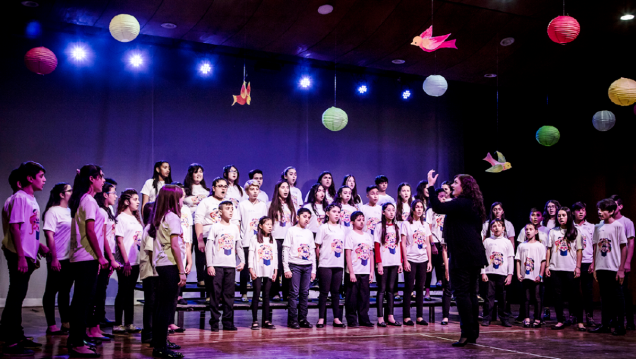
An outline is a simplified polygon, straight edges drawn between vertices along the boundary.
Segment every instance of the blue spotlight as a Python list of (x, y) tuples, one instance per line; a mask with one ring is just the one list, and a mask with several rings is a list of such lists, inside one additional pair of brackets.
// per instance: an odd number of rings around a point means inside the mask
[(82, 61), (86, 59), (87, 58), (87, 54), (86, 50), (82, 47), (78, 45), (74, 46), (71, 50), (71, 57), (76, 61)]
[(369, 90), (368, 89), (366, 85), (362, 85), (358, 87), (358, 91), (360, 94), (364, 94), (365, 93)]
[(300, 87), (306, 89), (310, 87), (311, 85), (311, 80), (309, 77), (305, 76), (306, 77), (301, 78), (300, 83), (299, 82)]
[(142, 65), (143, 63), (143, 59), (141, 55), (139, 54), (135, 54), (131, 56), (129, 60), (130, 64), (134, 67), (138, 67)]
[(199, 70), (201, 74), (206, 75), (210, 73), (212, 69), (211, 65), (207, 62), (203, 62), (199, 67)]
[(410, 98), (411, 94), (410, 90), (404, 90), (402, 94), (402, 98), (406, 100), (406, 99)]

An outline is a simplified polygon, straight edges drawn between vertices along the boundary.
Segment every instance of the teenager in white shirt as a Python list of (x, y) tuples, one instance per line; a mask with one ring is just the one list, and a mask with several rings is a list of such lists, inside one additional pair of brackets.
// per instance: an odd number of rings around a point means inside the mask
[[(263, 185), (263, 174), (262, 170), (258, 169), (252, 169), (248, 174), (249, 180), (253, 180), (257, 182), (260, 189), (264, 188)], [(269, 202), (269, 197), (265, 191), (261, 190), (259, 193), (258, 199), (263, 202), (265, 203)]]
[[(295, 167), (290, 166), (285, 168), (281, 175), (281, 180), (287, 182), (289, 186), (289, 192), (294, 208), (293, 212), (295, 213), (297, 209), (301, 208), (303, 205), (303, 200), (301, 191), (296, 186), (298, 176)], [(275, 190), (273, 196), (275, 197), (277, 192)]]
[(361, 206), (360, 211), (364, 214), (365, 218), (365, 224), (364, 231), (374, 236), (377, 227), (381, 220), (382, 214), (382, 206), (378, 205), (379, 197), (377, 185), (367, 186), (366, 190), (368, 202), (367, 204)]
[(484, 240), (484, 244), (486, 255), (489, 259), (489, 264), (481, 272), (482, 281), (487, 284), (487, 294), (484, 298), (484, 305), (482, 326), (490, 326), (492, 315), (495, 308), (495, 299), (497, 300), (498, 314), (501, 321), (501, 325), (505, 327), (511, 327), (508, 316), (505, 312), (506, 294), (505, 287), (511, 284), (514, 267), (514, 249), (509, 239), (505, 237), (504, 220), (500, 218), (491, 219), (489, 226), (491, 235)]
[[(516, 264), (517, 278), (522, 284), (524, 295), (523, 294), (522, 312), (525, 313), (524, 327), (528, 327), (541, 328), (542, 302), (540, 293), (540, 289), (546, 264), (546, 247), (538, 239), (538, 231), (535, 224), (529, 223), (522, 229), (526, 234), (526, 240), (518, 246), (515, 258)], [(530, 305), (531, 299), (534, 299), (534, 321), (531, 325), (530, 318)], [(523, 269), (520, 267), (523, 262)]]
[[(296, 223), (296, 214), (294, 205), (292, 201), (293, 196), (291, 195), (289, 183), (281, 181), (276, 184), (274, 188), (274, 195), (271, 202), (268, 205), (268, 217), (272, 218), (273, 224), (272, 236), (277, 241), (278, 265), (278, 270), (277, 274), (279, 278), (273, 283), (270, 296), (275, 300), (280, 300), (280, 291), (282, 290), (283, 300), (286, 300), (289, 292), (289, 279), (283, 277), (283, 243), (288, 230)], [(282, 288), (279, 284), (282, 277)]]
[(345, 303), (347, 319), (347, 324), (352, 328), (361, 326), (374, 328), (374, 324), (370, 321), (368, 313), (369, 309), (370, 290), (369, 285), (373, 281), (374, 271), (374, 245), (372, 236), (364, 230), (365, 224), (365, 217), (362, 212), (356, 211), (351, 215), (352, 225), (353, 229), (347, 233), (344, 244), (347, 270), (345, 281), (346, 290)]
[[(210, 195), (210, 190), (207, 186), (204, 177), (204, 169), (202, 165), (197, 163), (193, 163), (189, 165), (186, 176), (184, 180), (185, 194), (186, 197), (184, 203), (190, 210), (193, 216), (193, 221), (198, 204)], [(192, 252), (194, 253), (196, 262), (195, 266), (198, 286), (203, 287), (205, 286), (205, 279), (206, 275), (203, 269), (205, 264), (205, 254), (198, 250), (199, 246), (194, 224), (192, 227), (192, 237), (193, 241), (192, 246)]]
[[(336, 191), (335, 186), (331, 172), (327, 171), (324, 171), (319, 175), (316, 183), (322, 185), (325, 190), (325, 201), (326, 201), (325, 205), (332, 203), (336, 195)], [(309, 196), (309, 192), (304, 199), (307, 204)]]
[(148, 235), (156, 240), (153, 241), (152, 262), (158, 275), (155, 297), (155, 311), (152, 320), (152, 334), (153, 356), (168, 358), (178, 358), (184, 356), (180, 353), (171, 350), (179, 347), (168, 342), (168, 327), (174, 314), (179, 288), (185, 286), (186, 282), (185, 264), (182, 253), (186, 246), (181, 239), (182, 230), (180, 209), (182, 205), (183, 191), (177, 186), (169, 184), (164, 186), (160, 191), (155, 202), (152, 218), (148, 231)]
[(375, 178), (375, 184), (378, 189), (378, 193), (379, 199), (377, 204), (381, 206), (386, 203), (393, 203), (395, 206), (395, 200), (391, 196), (387, 194), (387, 190), (389, 181), (387, 177), (383, 175), (380, 175)]
[(271, 234), (273, 227), (271, 218), (264, 216), (258, 222), (258, 227), (257, 234), (251, 236), (249, 250), (249, 271), (253, 284), (254, 288), (251, 307), (253, 320), (251, 329), (256, 330), (260, 329), (257, 318), (258, 312), (259, 298), (261, 291), (265, 294), (262, 307), (262, 327), (265, 329), (276, 329), (272, 322), (270, 307), (269, 293), (272, 282), (277, 276), (278, 262), (277, 247)]
[(350, 218), (351, 214), (357, 210), (354, 203), (351, 189), (347, 186), (343, 186), (338, 189), (337, 195), (332, 202), (339, 204), (341, 209), (340, 213), (341, 219), (341, 225), (347, 230), (351, 230), (351, 222)]
[[(402, 273), (402, 258), (400, 242), (400, 230), (397, 226), (395, 219), (395, 205), (392, 203), (385, 203), (382, 207), (382, 214), (381, 221), (374, 233), (375, 251), (375, 259), (377, 267), (377, 285), (378, 283), (377, 297), (378, 309), (377, 307), (378, 327), (386, 327), (387, 323), (393, 326), (401, 326), (401, 323), (395, 320), (393, 310), (394, 303), (395, 279), (399, 273)], [(383, 301), (386, 293), (387, 299), (387, 304), (386, 317), (385, 319)]]
[(593, 237), (594, 249), (594, 275), (599, 284), (602, 306), (602, 325), (589, 331), (596, 333), (610, 333), (610, 322), (617, 319), (615, 330), (612, 334), (619, 336), (625, 335), (624, 319), (625, 305), (621, 289), (625, 276), (624, 268), (627, 255), (627, 240), (623, 224), (615, 219), (617, 204), (611, 197), (597, 202), (598, 214), (602, 222), (596, 226)]
[(427, 211), (430, 206), (430, 195), (428, 191), (428, 181), (424, 180), (423, 180), (418, 183), (416, 189), (414, 197), (414, 198), (422, 201), (425, 207), (425, 211)]
[[(332, 302), (333, 326), (343, 328), (346, 326), (341, 322), (342, 314), (340, 310), (339, 295), (343, 277), (344, 263), (344, 247), (345, 233), (344, 229), (341, 225), (341, 212), (340, 205), (335, 201), (327, 206), (326, 211), (327, 221), (320, 226), (315, 238), (316, 252), (316, 256), (318, 263), (318, 272), (320, 293), (319, 300), (319, 319), (316, 328), (324, 328), (327, 315), (327, 311), (326, 307), (328, 295), (331, 291)], [(350, 187), (346, 187), (350, 191)]]
[(555, 200), (550, 200), (546, 202), (544, 208), (542, 225), (549, 230), (559, 225), (557, 218), (557, 214), (561, 206), (559, 202)]
[(554, 228), (550, 231), (546, 256), (547, 268), (545, 272), (551, 283), (554, 291), (554, 305), (558, 323), (551, 328), (557, 330), (564, 329), (565, 317), (563, 313), (564, 301), (566, 296), (568, 299), (570, 316), (575, 316), (578, 324), (578, 331), (585, 331), (580, 303), (580, 296), (578, 295), (580, 286), (580, 273), (582, 257), (582, 240), (579, 232), (574, 225), (573, 217), (569, 208), (565, 207), (561, 207), (557, 213), (558, 226)]
[[(239, 216), (241, 224), (241, 234), (244, 256), (247, 261), (246, 266), (250, 266), (249, 257), (249, 251), (251, 239), (257, 234), (259, 221), (262, 217), (267, 215), (267, 204), (259, 199), (260, 189), (259, 183), (255, 180), (248, 180), (245, 185), (245, 192), (249, 197), (239, 203)], [(240, 292), (243, 302), (248, 302), (247, 294), (248, 284), (250, 277), (249, 271), (245, 270), (240, 272)]]
[(319, 227), (323, 224), (325, 217), (325, 209), (328, 205), (325, 200), (325, 189), (319, 182), (313, 185), (308, 193), (307, 203), (302, 207), (309, 209), (312, 214), (308, 229), (311, 230), (315, 237)]
[(166, 183), (172, 183), (171, 170), (170, 164), (166, 161), (157, 161), (154, 165), (152, 178), (147, 180), (144, 184), (141, 191), (142, 197), (141, 209), (147, 202), (151, 202), (155, 201), (159, 191)]
[(627, 241), (627, 254), (625, 262), (625, 279), (621, 286), (624, 298), (625, 304), (626, 328), (628, 330), (632, 330), (636, 329), (634, 321), (634, 307), (632, 304), (632, 294), (629, 283), (629, 275), (631, 271), (631, 264), (634, 252), (634, 239), (635, 235), (634, 224), (630, 219), (622, 215), (623, 203), (622, 199), (617, 195), (612, 195), (611, 198), (616, 202), (617, 206), (615, 217), (615, 219), (623, 224)]
[[(428, 272), (432, 271), (431, 259), (431, 234), (429, 225), (424, 221), (424, 206), (421, 200), (415, 200), (411, 203), (409, 216), (402, 222), (401, 231), (401, 248), (404, 260), (404, 279), (405, 283), (403, 309), (403, 321), (405, 325), (412, 326), (416, 323), (419, 325), (428, 325), (428, 322), (424, 320), (423, 316), (424, 286)], [(413, 322), (410, 315), (411, 293), (415, 288), (416, 298), (416, 322)]]
[[(239, 229), (231, 223), (233, 217), (234, 207), (231, 201), (225, 200), (219, 204), (220, 222), (213, 224), (208, 236), (205, 249), (208, 279), (205, 284), (210, 293), (211, 331), (215, 332), (219, 331), (219, 320), (222, 316), (218, 307), (221, 303), (223, 312), (222, 323), (224, 331), (236, 331), (237, 329), (234, 323), (234, 296), (236, 271), (241, 271), (245, 265), (245, 259), (241, 241)], [(237, 265), (237, 258), (240, 263)]]
[[(42, 217), (43, 227), (47, 245), (50, 251), (47, 260), (47, 276), (44, 294), (42, 301), (47, 324), (47, 335), (67, 334), (69, 330), (70, 314), (69, 310), (70, 300), (70, 292), (73, 282), (69, 259), (71, 220), (70, 211), (68, 205), (72, 192), (72, 188), (70, 184), (63, 182), (56, 184), (52, 189)], [(55, 319), (55, 310), (56, 294), (58, 298), (58, 308), (62, 325), (61, 328), (57, 327)]]
[(581, 276), (581, 280), (582, 306), (586, 315), (586, 324), (588, 327), (595, 326), (593, 318), (593, 275), (594, 269), (592, 265), (594, 252), (592, 242), (595, 226), (586, 220), (586, 204), (582, 202), (577, 202), (572, 205), (571, 209), (574, 217), (574, 223), (582, 238), (582, 243), (583, 249), (582, 253)]
[(355, 206), (359, 211), (359, 209), (362, 205), (362, 199), (360, 195), (358, 193), (356, 182), (356, 180), (354, 176), (350, 174), (346, 174), (348, 175), (345, 175), (342, 183), (342, 186), (347, 186), (352, 189), (352, 196)]
[(284, 277), (291, 280), (291, 287), (289, 291), (288, 312), (288, 327), (293, 329), (308, 328), (312, 328), (312, 325), (307, 321), (309, 288), (311, 283), (316, 278), (316, 261), (315, 244), (313, 236), (310, 230), (306, 228), (309, 223), (311, 216), (311, 212), (305, 208), (301, 208), (298, 212), (298, 224), (287, 231), (283, 244), (283, 259)]
[(514, 243), (515, 239), (515, 232), (514, 227), (511, 222), (505, 219), (505, 213), (502, 206), (502, 202), (494, 202), (491, 206), (488, 219), (483, 223), (482, 230), (482, 239), (485, 239), (491, 237), (490, 228), (490, 222), (495, 219), (500, 219), (505, 223), (504, 230), (504, 237), (509, 239), (514, 249), (515, 245)]
[(223, 168), (223, 178), (227, 181), (228, 187), (225, 199), (229, 200), (233, 203), (235, 211), (238, 211), (238, 206), (240, 202), (247, 196), (240, 184), (240, 174), (237, 168), (233, 165), (228, 165)]
[[(541, 211), (537, 208), (533, 207), (530, 211), (529, 218), (530, 223), (534, 224), (534, 228), (538, 231), (537, 240), (541, 242), (545, 246), (547, 246), (549, 232), (550, 230), (542, 225), (543, 215)], [(517, 238), (517, 242), (518, 244), (522, 243), (526, 241), (525, 230), (521, 230)]]
[(397, 222), (401, 222), (406, 221), (410, 214), (411, 213), (410, 204), (415, 198), (412, 195), (412, 191), (411, 187), (408, 183), (404, 182), (398, 185), (397, 196), (398, 200), (396, 206), (396, 216)]

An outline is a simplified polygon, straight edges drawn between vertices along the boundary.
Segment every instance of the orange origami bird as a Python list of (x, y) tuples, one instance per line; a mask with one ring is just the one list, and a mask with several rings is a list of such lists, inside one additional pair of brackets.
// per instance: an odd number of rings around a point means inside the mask
[(432, 25), (419, 36), (414, 37), (413, 41), (411, 45), (419, 46), (423, 51), (430, 52), (436, 51), (437, 49), (444, 48), (453, 48), (457, 49), (455, 42), (456, 40), (445, 41), (451, 34), (441, 36), (433, 37), (432, 35), (433, 31), (433, 27)]
[(247, 89), (244, 81), (243, 84), (241, 88), (240, 95), (233, 95), (234, 102), (232, 103), (232, 107), (236, 102), (240, 105), (246, 105), (244, 104), (250, 105), (251, 99), (251, 95), (250, 97), (251, 90), (250, 83), (247, 84)]

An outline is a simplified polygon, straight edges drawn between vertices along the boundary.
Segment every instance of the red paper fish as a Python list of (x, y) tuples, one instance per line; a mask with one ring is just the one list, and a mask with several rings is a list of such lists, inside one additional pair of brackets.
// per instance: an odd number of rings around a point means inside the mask
[(433, 27), (432, 25), (419, 36), (414, 37), (413, 41), (411, 45), (419, 46), (423, 51), (430, 52), (436, 51), (437, 49), (444, 48), (453, 48), (457, 49), (455, 42), (456, 40), (445, 41), (451, 34), (441, 36), (433, 37), (432, 35), (433, 31)]
[(234, 102), (232, 103), (232, 107), (236, 102), (240, 105), (246, 105), (244, 104), (250, 105), (251, 99), (251, 95), (250, 97), (251, 90), (250, 83), (247, 84), (247, 89), (244, 81), (243, 84), (241, 88), (240, 95), (233, 95)]

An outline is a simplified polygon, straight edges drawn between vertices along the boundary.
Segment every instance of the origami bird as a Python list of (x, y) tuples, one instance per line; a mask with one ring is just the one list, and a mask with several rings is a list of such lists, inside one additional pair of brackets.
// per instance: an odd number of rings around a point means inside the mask
[(507, 163), (505, 158), (500, 152), (496, 152), (497, 156), (497, 160), (493, 159), (493, 158), (489, 152), (484, 160), (490, 163), (492, 167), (486, 170), (486, 172), (497, 173), (507, 170), (511, 168), (511, 165), (508, 161)]
[(419, 46), (423, 51), (430, 52), (436, 51), (437, 49), (444, 48), (453, 48), (457, 49), (455, 42), (456, 40), (445, 41), (451, 34), (441, 36), (433, 37), (432, 35), (433, 31), (433, 27), (432, 25), (419, 36), (414, 37), (413, 41), (411, 45)]
[(232, 107), (236, 102), (240, 105), (244, 105), (245, 104), (250, 105), (251, 99), (251, 95), (250, 97), (251, 90), (250, 83), (247, 83), (247, 89), (244, 81), (243, 84), (241, 88), (240, 95), (233, 95), (234, 102), (232, 103)]

